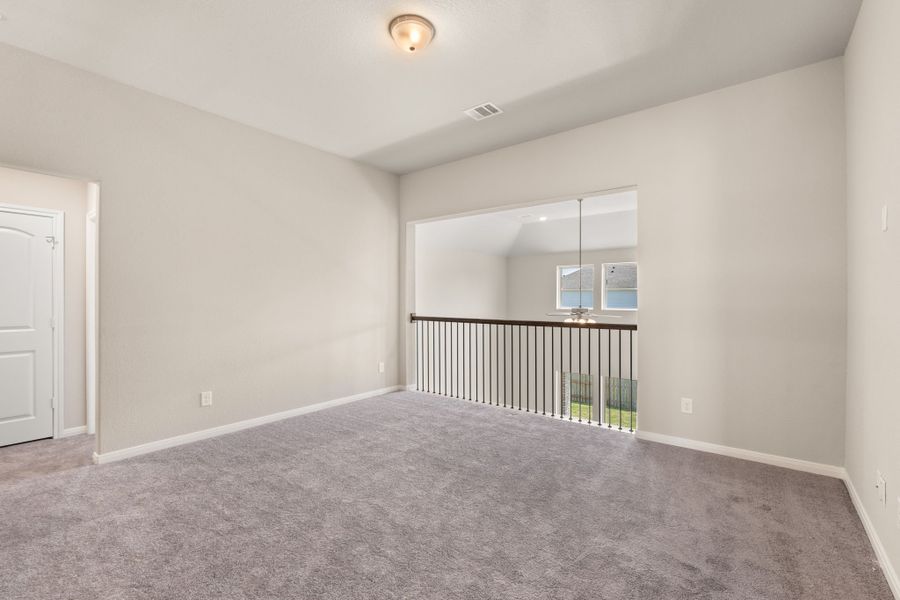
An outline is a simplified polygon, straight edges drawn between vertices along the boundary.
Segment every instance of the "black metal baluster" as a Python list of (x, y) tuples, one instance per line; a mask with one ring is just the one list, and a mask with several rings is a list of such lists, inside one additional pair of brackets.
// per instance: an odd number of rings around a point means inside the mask
[(534, 389), (534, 412), (537, 413), (537, 326), (534, 329), (534, 367), (531, 371), (534, 375), (534, 379), (532, 388)]
[(618, 428), (620, 432), (622, 429), (622, 341), (621, 330), (618, 330), (618, 377), (617, 388), (618, 386), (617, 394), (619, 413), (619, 419)]
[(601, 327), (598, 331), (598, 348), (597, 352), (598, 378), (598, 418), (597, 422), (598, 426), (602, 426), (603, 420), (603, 399), (604, 401), (602, 390), (602, 334), (603, 330)]
[(428, 391), (432, 392), (433, 383), (434, 365), (435, 361), (434, 356), (434, 347), (435, 343), (434, 338), (434, 330), (435, 326), (433, 321), (429, 323), (431, 324), (429, 337), (430, 347), (429, 357), (431, 365), (429, 369), (428, 378), (429, 383), (428, 386)]
[(564, 327), (560, 327), (559, 330), (559, 418), (561, 419), (566, 418), (563, 416), (562, 403), (562, 391), (563, 369), (563, 337), (566, 331)]
[(499, 372), (500, 368), (499, 363), (499, 342), (497, 338), (501, 326), (498, 324), (495, 329), (495, 334), (493, 337), (493, 344), (492, 353), (494, 357), (494, 367), (492, 380), (494, 391), (493, 396), (495, 401), (494, 404), (499, 406)]
[(473, 376), (472, 371), (475, 365), (475, 362), (473, 356), (473, 331), (475, 328), (475, 324), (470, 324), (469, 331), (469, 365), (468, 372), (469, 376), (468, 391), (469, 400), (473, 400), (472, 393), (472, 382)]
[(416, 363), (416, 390), (421, 392), (421, 384), (419, 366), (420, 345), (419, 332), (420, 326), (419, 322), (415, 322), (415, 341)]
[(546, 339), (546, 327), (542, 326), (542, 379), (541, 383), (542, 391), (542, 415), (546, 415)]
[(501, 378), (503, 382), (503, 392), (502, 396), (503, 400), (503, 407), (505, 408), (507, 404), (508, 388), (506, 381), (507, 363), (506, 359), (507, 355), (506, 333), (508, 328), (505, 326), (501, 326), (502, 348), (502, 361)]
[(457, 326), (457, 397), (460, 398), (460, 397), (464, 398), (463, 383), (463, 367), (464, 363), (463, 352), (464, 341), (462, 335), (462, 331), (461, 327), (462, 323), (458, 323)]
[(629, 330), (629, 386), (628, 384), (629, 392), (629, 432), (634, 432), (634, 422), (636, 413), (634, 409), (634, 396), (633, 361), (633, 334), (632, 330)]
[(606, 329), (606, 344), (607, 348), (606, 359), (606, 410), (609, 417), (609, 428), (612, 429), (612, 344), (612, 329)]
[[(525, 410), (528, 411), (528, 360), (529, 356), (528, 347), (528, 340), (532, 337), (528, 332), (528, 324), (525, 327)], [(519, 410), (522, 410), (522, 368), (520, 365), (519, 370)], [(522, 342), (522, 328), (519, 326), (519, 342)], [(519, 353), (519, 359), (523, 356)]]
[(530, 353), (530, 329), (527, 325), (525, 328), (526, 336), (526, 341), (525, 366), (526, 370), (525, 375), (525, 406), (526, 412), (529, 412), (530, 396), (530, 388), (529, 384), (530, 378), (530, 369), (529, 365)]
[(454, 360), (456, 361), (453, 372), (453, 377), (455, 389), (454, 390), (454, 397), (459, 398), (459, 377), (460, 373), (459, 362), (459, 357), (460, 351), (459, 347), (460, 333), (459, 335), (460, 327), (460, 323), (457, 321), (456, 326), (455, 342), (456, 340), (456, 349), (453, 355)]
[(588, 376), (587, 380), (588, 390), (589, 409), (588, 424), (590, 425), (592, 421), (593, 397), (593, 384), (591, 364), (591, 352), (592, 330), (588, 328), (587, 333), (587, 356)]
[(551, 344), (551, 351), (550, 355), (551, 361), (551, 380), (550, 384), (551, 388), (551, 417), (555, 417), (555, 344), (555, 328), (551, 328), (550, 332)]
[(560, 418), (564, 419), (563, 410), (563, 391), (564, 369), (564, 334), (565, 328), (561, 327), (560, 330), (560, 349), (559, 353), (560, 361), (560, 375), (559, 388), (560, 396), (559, 394), (560, 402)]
[[(583, 375), (582, 352), (582, 336), (583, 326), (579, 325), (578, 334), (578, 363), (579, 399), (583, 399), (583, 386), (584, 382)], [(578, 418), (578, 423), (582, 422), (582, 413), (583, 403), (579, 401)]]
[(441, 394), (447, 396), (447, 384), (448, 380), (447, 375), (447, 364), (448, 354), (447, 345), (448, 341), (447, 328), (447, 322), (441, 322), (441, 383)]
[[(519, 410), (522, 410), (522, 326), (519, 324), (519, 341), (516, 345), (516, 352), (513, 356), (513, 359), (518, 363), (519, 371), (519, 379), (514, 379), (512, 385), (513, 395), (508, 406), (515, 409), (516, 389), (518, 386), (519, 406)], [(515, 377), (516, 371), (514, 366), (513, 369), (513, 377)]]
[(437, 351), (436, 357), (437, 367), (436, 378), (435, 393), (442, 394), (442, 372), (443, 350), (443, 322), (436, 322), (436, 327)]
[(449, 335), (448, 376), (448, 396), (455, 397), (453, 386), (454, 382), (454, 374), (453, 361), (455, 354), (453, 350), (454, 328), (454, 322), (448, 323)]
[(485, 352), (485, 333), (484, 324), (482, 324), (482, 342), (481, 340), (482, 348), (482, 386), (481, 403), (485, 403), (486, 376), (485, 359), (486, 361)]
[(569, 375), (569, 386), (568, 388), (570, 396), (569, 413), (569, 420), (572, 421), (572, 411), (573, 395), (572, 391), (573, 383), (573, 359), (574, 355), (573, 350), (573, 337), (572, 330), (570, 327), (568, 336), (569, 342), (569, 367), (568, 371)]
[(488, 353), (488, 373), (487, 388), (488, 404), (493, 405), (492, 388), (491, 384), (493, 371), (492, 364), (493, 359), (492, 338), (493, 337), (492, 332), (493, 327), (489, 323), (488, 328), (488, 341), (487, 345)]

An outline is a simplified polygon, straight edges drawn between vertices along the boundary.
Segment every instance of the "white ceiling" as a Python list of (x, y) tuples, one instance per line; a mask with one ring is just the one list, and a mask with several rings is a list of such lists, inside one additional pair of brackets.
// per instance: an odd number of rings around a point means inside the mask
[[(578, 251), (578, 206), (575, 200), (422, 223), (416, 226), (416, 245), (418, 251), (462, 251), (501, 256), (516, 256)], [(588, 250), (635, 247), (637, 243), (637, 192), (627, 191), (585, 198), (583, 204), (583, 249)]]
[[(385, 0), (0, 0), (0, 40), (193, 106), (328, 151), (402, 173), (516, 143), (843, 54), (861, 0), (447, 0), (443, 1)], [(389, 19), (404, 12), (420, 13), (433, 21), (437, 32), (433, 44), (417, 56), (398, 51), (387, 34)], [(477, 123), (462, 115), (461, 110), (489, 100), (505, 109), (502, 115)]]

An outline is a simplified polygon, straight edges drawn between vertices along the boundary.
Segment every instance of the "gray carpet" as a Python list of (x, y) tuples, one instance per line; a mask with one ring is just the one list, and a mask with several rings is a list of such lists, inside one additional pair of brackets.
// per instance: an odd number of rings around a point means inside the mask
[(61, 439), (47, 439), (13, 445), (0, 448), (0, 486), (11, 483), (62, 472), (92, 464), (92, 457), (96, 438), (92, 435), (83, 434)]
[(2, 484), (0, 495), (0, 599), (312, 599), (316, 598), (569, 599), (887, 599), (892, 598), (841, 481), (637, 440), (631, 436), (504, 409), (411, 393), (396, 393), (113, 464), (87, 467)]

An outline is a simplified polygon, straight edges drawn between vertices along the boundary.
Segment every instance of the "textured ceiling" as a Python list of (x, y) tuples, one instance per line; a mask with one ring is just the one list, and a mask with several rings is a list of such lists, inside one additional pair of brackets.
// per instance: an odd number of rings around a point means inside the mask
[[(438, 2), (395, 0), (1, 0), (0, 42), (17, 46), (196, 107), (328, 151), (402, 173), (516, 143), (843, 54), (861, 0), (449, 0)], [(386, 33), (389, 19), (404, 12), (420, 13), (433, 21), (438, 32), (432, 45), (416, 56), (398, 51)], [(489, 100), (505, 109), (502, 115), (477, 123), (462, 115), (461, 110)]]

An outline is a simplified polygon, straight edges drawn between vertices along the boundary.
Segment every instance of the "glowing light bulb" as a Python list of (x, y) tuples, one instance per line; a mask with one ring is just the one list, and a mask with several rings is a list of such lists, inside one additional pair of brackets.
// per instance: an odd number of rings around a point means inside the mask
[(415, 52), (424, 48), (431, 42), (435, 34), (434, 26), (426, 19), (417, 15), (401, 15), (392, 20), (389, 26), (389, 31), (396, 44), (403, 50), (410, 53)]

